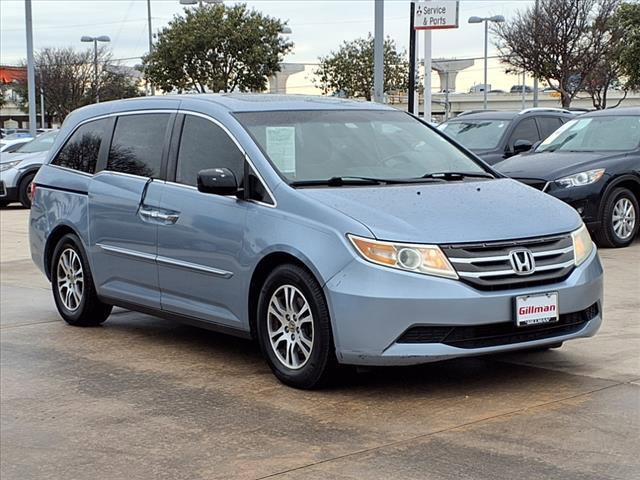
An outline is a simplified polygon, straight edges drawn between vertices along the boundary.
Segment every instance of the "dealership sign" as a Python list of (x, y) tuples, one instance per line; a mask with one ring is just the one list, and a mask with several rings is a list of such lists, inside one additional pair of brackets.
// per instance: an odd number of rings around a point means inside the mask
[(434, 0), (432, 1), (418, 2), (415, 7), (414, 28), (418, 30), (447, 29), (458, 28), (459, 14), (459, 1), (448, 1)]

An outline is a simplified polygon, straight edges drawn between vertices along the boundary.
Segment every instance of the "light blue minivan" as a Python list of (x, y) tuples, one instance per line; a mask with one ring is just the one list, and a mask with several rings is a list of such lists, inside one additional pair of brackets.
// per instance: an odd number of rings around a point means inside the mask
[(499, 174), (455, 142), (409, 114), (382, 105), (328, 98), (268, 95), (187, 95), (125, 100), (84, 107), (68, 116), (46, 163), (35, 177), (30, 222), (30, 245), (34, 261), (50, 279), (57, 308), (69, 325), (98, 326), (118, 306), (255, 339), (276, 376), (288, 385), (307, 389), (323, 384), (337, 365), (408, 365), (458, 357), (524, 349), (557, 347), (567, 340), (594, 335), (602, 321), (602, 268), (595, 248), (578, 214), (564, 203)]

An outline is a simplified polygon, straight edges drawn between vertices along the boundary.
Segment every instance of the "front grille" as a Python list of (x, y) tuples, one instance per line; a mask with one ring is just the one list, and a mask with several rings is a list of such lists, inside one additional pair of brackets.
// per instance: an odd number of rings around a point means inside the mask
[(516, 180), (527, 185), (537, 189), (541, 191), (544, 191), (548, 182), (545, 180), (540, 179), (522, 178), (513, 178)]
[(586, 323), (598, 315), (598, 306), (596, 302), (586, 309), (578, 312), (561, 314), (558, 322), (524, 327), (517, 327), (514, 322), (489, 324), (473, 326), (415, 326), (410, 328), (398, 339), (396, 343), (411, 344), (424, 344), (439, 343), (461, 348), (480, 348), (518, 343), (551, 338), (574, 333), (582, 329)]
[[(457, 272), (462, 281), (480, 290), (499, 290), (513, 288), (522, 288), (559, 282), (567, 278), (574, 268), (573, 240), (570, 234), (558, 236), (515, 241), (449, 245), (442, 246), (442, 249)], [(527, 275), (517, 274), (512, 267), (509, 255), (511, 250), (526, 249), (531, 250), (535, 263), (535, 269), (532, 273)]]

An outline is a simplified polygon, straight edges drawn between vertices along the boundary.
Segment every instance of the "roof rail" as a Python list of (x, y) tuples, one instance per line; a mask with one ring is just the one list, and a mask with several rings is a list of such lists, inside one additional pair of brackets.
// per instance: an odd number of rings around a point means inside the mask
[(547, 107), (530, 107), (532, 108), (527, 108), (520, 111), (519, 114), (524, 114), (534, 112), (547, 112), (564, 113), (571, 114), (575, 113), (565, 108)]
[(463, 116), (476, 113), (490, 112), (494, 112), (497, 110), (492, 110), (486, 109), (488, 110), (481, 109), (477, 109), (479, 110), (466, 110), (458, 114), (457, 117)]

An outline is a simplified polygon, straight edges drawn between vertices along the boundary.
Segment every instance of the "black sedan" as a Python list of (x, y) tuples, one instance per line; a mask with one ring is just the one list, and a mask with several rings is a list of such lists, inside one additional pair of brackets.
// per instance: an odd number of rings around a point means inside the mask
[(624, 247), (633, 242), (640, 225), (640, 108), (626, 108), (588, 113), (567, 123), (555, 132), (529, 154), (513, 157), (495, 165), (496, 169), (504, 174), (565, 201), (578, 211), (599, 245), (610, 247)]

